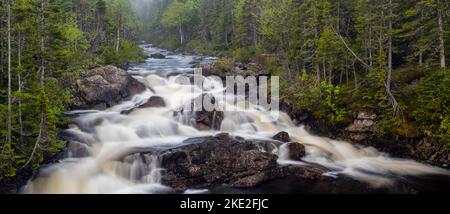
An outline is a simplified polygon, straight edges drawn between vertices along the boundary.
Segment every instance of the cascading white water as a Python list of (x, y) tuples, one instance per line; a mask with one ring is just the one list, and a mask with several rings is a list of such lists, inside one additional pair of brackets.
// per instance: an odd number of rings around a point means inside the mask
[[(414, 175), (437, 174), (450, 175), (447, 170), (418, 163), (413, 161), (390, 158), (386, 155), (372, 148), (361, 148), (347, 143), (310, 135), (302, 126), (296, 126), (286, 114), (282, 114), (276, 123), (265, 122), (261, 118), (270, 116), (271, 112), (263, 110), (260, 106), (250, 106), (250, 110), (243, 108), (236, 112), (226, 112), (220, 131), (199, 131), (181, 117), (174, 117), (174, 112), (191, 102), (191, 98), (202, 94), (204, 89), (191, 87), (177, 82), (177, 75), (182, 75), (193, 71), (190, 64), (196, 56), (171, 55), (164, 50), (150, 47), (146, 47), (147, 53), (162, 52), (170, 55), (168, 59), (149, 59), (144, 63), (133, 67), (129, 72), (146, 85), (152, 88), (128, 101), (103, 111), (76, 111), (67, 113), (75, 116), (73, 126), (67, 131), (73, 134), (79, 143), (89, 148), (89, 157), (79, 158), (68, 157), (59, 163), (41, 170), (40, 175), (23, 188), (23, 193), (157, 193), (170, 191), (170, 188), (160, 184), (161, 174), (158, 157), (149, 155), (142, 158), (138, 155), (127, 156), (123, 161), (116, 160), (133, 149), (164, 145), (179, 144), (188, 138), (214, 135), (220, 132), (228, 132), (235, 136), (256, 139), (269, 139), (278, 132), (285, 131), (289, 133), (293, 141), (305, 145), (307, 154), (303, 161), (322, 165), (334, 171), (323, 176), (335, 176), (342, 173), (376, 186), (389, 185), (392, 181), (389, 175)], [(167, 107), (136, 109), (127, 115), (120, 113), (145, 103), (151, 96), (163, 97)], [(211, 78), (205, 78), (205, 83), (209, 89), (208, 93), (218, 98), (224, 98), (222, 84)], [(291, 161), (287, 159), (286, 148), (280, 147), (280, 164), (307, 164), (303, 162)], [(217, 105), (232, 105), (231, 99)], [(198, 192), (192, 190), (188, 193)], [(245, 105), (244, 100), (240, 104)]]

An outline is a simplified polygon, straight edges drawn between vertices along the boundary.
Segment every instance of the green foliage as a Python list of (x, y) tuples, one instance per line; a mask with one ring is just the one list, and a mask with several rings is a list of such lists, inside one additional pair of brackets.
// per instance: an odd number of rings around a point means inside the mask
[(182, 46), (186, 36), (184, 31), (184, 27), (193, 20), (194, 13), (197, 6), (193, 0), (189, 0), (185, 2), (177, 0), (174, 0), (168, 7), (165, 11), (162, 17), (161, 24), (165, 27), (169, 29), (177, 29), (180, 36), (180, 43)]
[(342, 105), (340, 96), (341, 96), (342, 91), (341, 87), (337, 86), (333, 86), (332, 84), (328, 84), (324, 82), (321, 83), (321, 88), (320, 88), (322, 100), (319, 107), (321, 113), (323, 113), (327, 116), (323, 116), (315, 115), (321, 117), (324, 119), (330, 119), (330, 123), (332, 124), (336, 124), (340, 122), (344, 121), (345, 117), (347, 113), (345, 108)]
[[(11, 142), (5, 143), (0, 154), (0, 176), (6, 177), (14, 175), (30, 156), (41, 126), (39, 119), (45, 113), (45, 128), (48, 135), (33, 157), (32, 166), (38, 168), (45, 153), (57, 151), (61, 144), (56, 138), (56, 131), (61, 122), (60, 116), (70, 97), (70, 88), (80, 71), (99, 65), (112, 64), (122, 67), (138, 62), (144, 58), (142, 49), (134, 43), (139, 39), (145, 39), (168, 49), (223, 56), (232, 58), (215, 64), (219, 71), (232, 72), (236, 62), (256, 62), (262, 64), (270, 73), (281, 77), (282, 97), (291, 101), (296, 107), (308, 110), (324, 125), (335, 126), (348, 122), (350, 113), (368, 109), (377, 112), (379, 116), (378, 136), (391, 135), (406, 137), (425, 136), (445, 140), (449, 140), (449, 71), (437, 71), (442, 57), (439, 52), (444, 45), (446, 61), (449, 65), (450, 42), (449, 1), (421, 0), (400, 1), (344, 0), (170, 0), (147, 1), (143, 0), (103, 0), (83, 1), (45, 0), (44, 8), (40, 8), (40, 0), (14, 0), (12, 9), (12, 72), (13, 110), (9, 116), (6, 106), (7, 66), (5, 59), (7, 50), (6, 1), (0, 3), (0, 63), (0, 121), (7, 121), (8, 116), (12, 118), (13, 134)], [(394, 118), (387, 92), (389, 55), (392, 51), (392, 79), (389, 83), (390, 90), (399, 103), (402, 114)], [(7, 137), (6, 123), (1, 123), (0, 128), (0, 143)], [(46, 68), (45, 85), (40, 84), (40, 73), (42, 65)], [(443, 24), (439, 26), (438, 15), (442, 16)], [(19, 76), (22, 87), (19, 91)]]
[[(141, 25), (135, 17), (130, 4), (128, 0), (67, 1), (63, 0), (45, 0), (41, 6), (41, 0), (16, 0), (10, 1), (12, 5), (11, 24), (11, 51), (7, 47), (7, 32), (6, 25), (7, 13), (3, 13), (7, 2), (0, 2), (0, 71), (0, 121), (6, 121), (11, 117), (12, 125), (11, 141), (7, 142), (8, 133), (6, 122), (0, 123), (0, 180), (14, 176), (19, 173), (40, 167), (46, 158), (60, 151), (66, 145), (56, 137), (60, 128), (66, 121), (62, 116), (72, 95), (72, 87), (80, 72), (92, 67), (107, 64), (125, 66), (131, 63), (136, 63), (144, 58), (143, 50), (135, 44), (137, 31)], [(11, 70), (12, 112), (8, 114), (7, 103), (7, 72), (8, 64), (6, 58), (8, 50), (11, 52)], [(46, 71), (42, 84), (40, 80), (42, 71)]]
[(187, 3), (183, 3), (182, 1), (174, 0), (168, 7), (165, 11), (161, 22), (162, 22), (163, 26), (167, 27), (168, 28), (177, 28), (182, 26), (191, 21), (193, 7), (191, 5)]
[(122, 41), (119, 51), (116, 51), (114, 47), (108, 46), (103, 46), (100, 50), (100, 56), (102, 64), (109, 64), (124, 68), (130, 64), (133, 63), (137, 63), (145, 59), (145, 55), (142, 48), (135, 44), (131, 43), (127, 41)]
[(422, 81), (418, 88), (417, 94), (418, 92), (416, 108), (413, 112), (414, 117), (420, 129), (426, 136), (430, 137), (443, 139), (450, 143), (450, 84), (450, 71), (441, 70), (434, 73), (429, 76)]
[[(191, 51), (196, 54), (203, 55), (208, 55), (216, 52), (213, 46), (209, 44), (203, 44), (202, 40), (194, 39), (192, 40), (191, 40), (186, 44), (186, 48), (184, 49)], [(172, 47), (172, 49), (176, 49), (176, 45), (175, 47)], [(175, 42), (174, 44), (176, 44)], [(218, 54), (220, 54), (219, 52)]]
[[(298, 81), (299, 83), (297, 92), (295, 92), (295, 101), (294, 103), (296, 108), (305, 109), (309, 112), (313, 113), (316, 119), (320, 120), (321, 122), (330, 126), (338, 125), (346, 120), (347, 111), (342, 100), (343, 90), (341, 87), (325, 83), (327, 82), (322, 82), (319, 87), (317, 87), (312, 76), (307, 75), (306, 70), (298, 76)], [(285, 86), (288, 87), (292, 88), (292, 86)]]
[(233, 57), (236, 58), (237, 61), (244, 62), (248, 62), (252, 60), (253, 58), (259, 54), (263, 53), (262, 52), (261, 48), (256, 46), (255, 47), (251, 46), (252, 47), (239, 48), (235, 49), (232, 54)]

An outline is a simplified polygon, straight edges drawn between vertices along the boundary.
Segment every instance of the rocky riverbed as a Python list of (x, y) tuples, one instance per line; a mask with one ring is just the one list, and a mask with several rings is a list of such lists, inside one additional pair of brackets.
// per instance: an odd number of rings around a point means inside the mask
[[(311, 135), (307, 130), (313, 131), (315, 126), (305, 123), (311, 127), (298, 126), (286, 113), (272, 123), (263, 123), (259, 117), (267, 117), (271, 113), (253, 105), (250, 110), (231, 112), (209, 112), (202, 109), (192, 112), (183, 109), (197, 99), (212, 95), (218, 105), (228, 105), (220, 102), (220, 87), (194, 94), (191, 86), (177, 83), (175, 79), (178, 75), (188, 75), (192, 70), (192, 62), (199, 57), (173, 54), (170, 58), (154, 57), (139, 65), (132, 67), (128, 73), (110, 66), (87, 71), (77, 83), (78, 91), (72, 106), (75, 110), (66, 114), (73, 119), (67, 129), (62, 131), (60, 136), (69, 143), (60, 162), (41, 169), (21, 191), (28, 193), (180, 193), (204, 190), (209, 193), (412, 193), (443, 192), (448, 190), (448, 171), (412, 161), (392, 158), (372, 147), (356, 146), (346, 142)], [(357, 139), (362, 139), (372, 131), (371, 125), (376, 123), (376, 115), (361, 112), (347, 130)], [(313, 120), (293, 111), (287, 111), (297, 122)], [(426, 184), (426, 180), (441, 181), (440, 189)], [(149, 46), (146, 50), (149, 55), (164, 52)], [(205, 77), (204, 81), (215, 81)]]

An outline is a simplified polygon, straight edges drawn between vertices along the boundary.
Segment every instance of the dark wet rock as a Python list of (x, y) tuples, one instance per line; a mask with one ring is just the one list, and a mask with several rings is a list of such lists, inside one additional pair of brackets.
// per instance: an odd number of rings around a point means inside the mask
[(158, 96), (152, 96), (148, 101), (141, 105), (130, 109), (124, 110), (121, 113), (121, 114), (126, 115), (130, 114), (136, 110), (136, 109), (149, 108), (159, 108), (166, 107), (166, 105), (165, 101), (162, 97)]
[(149, 107), (157, 108), (166, 107), (166, 104), (163, 98), (159, 96), (152, 96), (146, 103), (138, 107), (141, 108), (151, 108)]
[(412, 152), (412, 156), (417, 158), (421, 160), (425, 160), (432, 163), (438, 163), (443, 164), (449, 166), (450, 164), (450, 157), (447, 144), (444, 142), (436, 142), (426, 138), (424, 138), (416, 145), (414, 150)]
[(211, 130), (209, 129), (219, 130), (221, 126), (221, 124), (224, 118), (224, 112), (220, 111), (211, 111), (213, 112), (205, 111), (196, 111), (194, 114), (194, 119), (195, 123), (194, 127), (198, 129), (199, 130)]
[[(277, 161), (277, 155), (269, 152), (262, 151), (260, 148), (265, 147), (270, 147), (271, 141), (247, 140), (239, 140), (227, 134), (219, 134), (214, 137), (205, 137), (188, 139), (181, 145), (175, 148), (162, 149), (150, 152), (153, 154), (157, 154), (162, 168), (164, 168), (162, 179), (162, 183), (181, 191), (191, 188), (204, 188), (217, 185), (226, 184), (242, 187), (249, 187), (257, 185), (265, 181), (272, 179), (277, 176), (276, 170), (278, 166)], [(278, 176), (282, 176), (279, 172)]]
[(166, 56), (160, 53), (153, 53), (155, 54), (151, 54), (150, 57), (156, 59), (166, 59)]
[[(272, 152), (264, 151), (260, 148), (270, 148), (281, 144), (275, 141), (245, 140), (241, 138), (236, 138), (226, 133), (222, 133), (212, 137), (205, 137), (189, 139), (179, 146), (171, 148), (161, 148), (138, 155), (133, 155), (133, 157), (146, 157), (150, 153), (158, 156), (162, 169), (162, 183), (173, 188), (178, 192), (182, 192), (188, 189), (208, 188), (213, 192), (220, 192), (221, 187), (226, 186), (230, 189), (236, 188), (242, 191), (257, 190), (260, 186), (264, 187), (267, 183), (276, 182), (277, 180), (292, 179), (295, 185), (304, 187), (303, 191), (307, 191), (312, 193), (322, 191), (320, 184), (335, 183), (337, 179), (343, 187), (334, 191), (341, 193), (346, 193), (347, 189), (357, 184), (368, 190), (368, 185), (356, 181), (352, 179), (343, 179), (343, 180), (322, 176), (330, 170), (322, 166), (313, 164), (282, 166), (277, 163), (278, 156)], [(294, 143), (292, 147), (296, 148)]]
[(15, 194), (20, 193), (20, 189), (25, 185), (26, 185), (29, 179), (34, 176), (35, 171), (34, 173), (32, 170), (22, 170), (18, 172), (16, 176), (9, 178), (7, 178), (0, 180), (0, 194)]
[(215, 138), (219, 139), (220, 140), (232, 140), (231, 135), (228, 133), (220, 133), (216, 135), (215, 134)]
[[(189, 188), (203, 188), (221, 184), (227, 184), (237, 187), (252, 187), (278, 176), (276, 172), (277, 164), (277, 157), (275, 154), (261, 151), (257, 143), (250, 141), (240, 141), (232, 138), (226, 139), (214, 137), (216, 138), (203, 138), (191, 139), (187, 141), (191, 146), (185, 147), (162, 155), (162, 166), (166, 169), (166, 173), (163, 177), (163, 183), (178, 189), (183, 190)], [(272, 144), (269, 142), (258, 142), (264, 144)]]
[(76, 92), (72, 101), (71, 102), (71, 109), (95, 109), (102, 110), (117, 104), (124, 100), (128, 99), (137, 94), (142, 92), (146, 89), (145, 85), (128, 75), (126, 71), (113, 66), (106, 66), (87, 71), (81, 74), (80, 79), (76, 81)]
[(286, 142), (291, 142), (291, 139), (288, 133), (286, 132), (281, 132), (277, 134), (272, 138), (272, 139), (282, 142), (288, 143)]
[(69, 142), (66, 149), (66, 153), (65, 156), (68, 157), (75, 158), (79, 158), (88, 157), (90, 154), (89, 148), (86, 144), (74, 141), (70, 142)]
[[(154, 160), (148, 157), (157, 157), (161, 169), (161, 183), (173, 188), (177, 192), (183, 192), (188, 189), (209, 189), (211, 193), (307, 193), (332, 193), (336, 194), (355, 193), (416, 193), (415, 189), (409, 184), (397, 180), (395, 186), (379, 187), (374, 187), (369, 184), (341, 174), (337, 175), (328, 175), (331, 170), (321, 165), (306, 163), (298, 165), (281, 165), (277, 163), (278, 157), (274, 151), (269, 151), (261, 148), (279, 147), (280, 143), (276, 141), (268, 141), (244, 139), (232, 136), (226, 133), (220, 133), (213, 137), (202, 137), (189, 139), (178, 145), (156, 147), (142, 151), (137, 150), (121, 159), (129, 164), (140, 158), (142, 163), (150, 165)], [(304, 154), (304, 149), (300, 144), (288, 143), (283, 146), (287, 146), (298, 155)], [(147, 173), (142, 173), (135, 180), (140, 180)]]
[(215, 105), (215, 97), (209, 94), (203, 94), (191, 102), (190, 106), (190, 110), (185, 108), (177, 112), (175, 112), (174, 116), (180, 119), (186, 124), (191, 125), (197, 129), (202, 131), (207, 130), (220, 130), (222, 122), (225, 116), (223, 111), (214, 110), (210, 110), (206, 109), (203, 105), (203, 100), (211, 100), (211, 104)]
[(287, 143), (283, 145), (287, 151), (288, 158), (291, 160), (295, 160), (300, 161), (304, 156), (305, 158), (306, 154), (305, 146), (299, 143)]

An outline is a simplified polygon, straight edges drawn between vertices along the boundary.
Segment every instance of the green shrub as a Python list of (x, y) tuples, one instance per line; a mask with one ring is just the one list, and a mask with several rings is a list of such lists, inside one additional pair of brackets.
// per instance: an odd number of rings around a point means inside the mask
[(342, 98), (343, 92), (341, 87), (323, 82), (318, 86), (314, 75), (308, 75), (306, 71), (304, 71), (298, 75), (297, 84), (282, 82), (282, 88), (284, 83), (288, 89), (296, 86), (297, 90), (295, 93), (295, 107), (301, 109), (305, 109), (310, 112), (312, 112), (316, 119), (320, 120), (324, 125), (333, 126), (343, 122), (346, 120), (347, 111), (343, 104)]
[(214, 47), (213, 47), (210, 45), (201, 41), (202, 40), (193, 39), (187, 43), (185, 49), (191, 51), (195, 54), (202, 55), (215, 55)]
[(430, 75), (421, 82), (417, 90), (417, 100), (415, 108), (413, 112), (414, 119), (415, 119), (421, 132), (426, 136), (445, 140), (450, 144), (450, 75), (448, 69), (447, 71), (441, 70)]
[(233, 51), (232, 54), (234, 58), (238, 61), (246, 63), (251, 61), (254, 57), (262, 53), (263, 53), (263, 49), (261, 47), (257, 46), (252, 46), (250, 47), (238, 48)]
[(115, 51), (115, 47), (109, 46), (105, 46), (100, 49), (101, 55), (102, 63), (105, 64), (115, 65), (119, 67), (125, 67), (130, 64), (135, 63), (137, 63), (145, 59), (145, 55), (142, 48), (137, 45), (124, 40), (121, 44), (119, 51)]
[(346, 109), (344, 108), (342, 104), (341, 99), (342, 90), (340, 86), (336, 86), (322, 82), (320, 88), (322, 100), (321, 100), (320, 104), (321, 114), (322, 112), (325, 118), (322, 119), (330, 120), (328, 121), (332, 124), (336, 124), (344, 121), (345, 117), (347, 113)]

